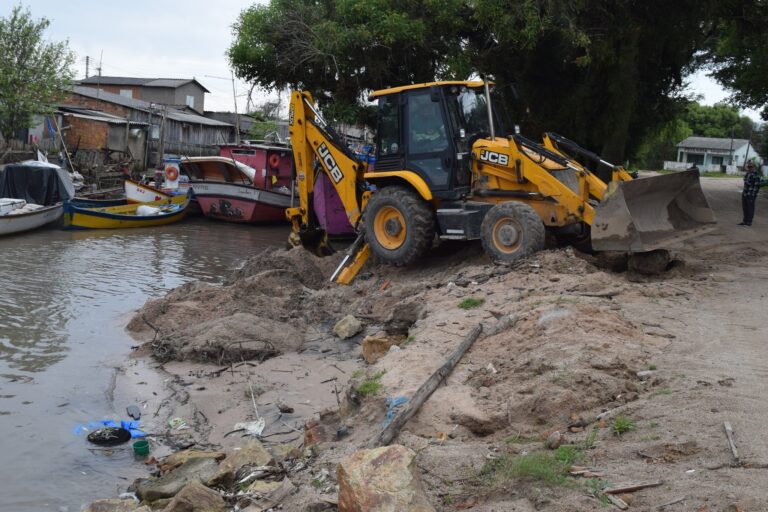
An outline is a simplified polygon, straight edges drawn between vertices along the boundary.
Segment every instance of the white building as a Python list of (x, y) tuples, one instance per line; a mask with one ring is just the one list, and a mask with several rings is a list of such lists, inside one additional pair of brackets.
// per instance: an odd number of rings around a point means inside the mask
[(698, 137), (693, 136), (685, 139), (677, 145), (678, 151), (676, 162), (664, 161), (664, 168), (670, 170), (680, 170), (688, 168), (695, 164), (702, 171), (709, 171), (734, 173), (739, 172), (747, 160), (756, 160), (759, 166), (763, 161), (763, 157), (758, 154), (754, 146), (746, 139)]

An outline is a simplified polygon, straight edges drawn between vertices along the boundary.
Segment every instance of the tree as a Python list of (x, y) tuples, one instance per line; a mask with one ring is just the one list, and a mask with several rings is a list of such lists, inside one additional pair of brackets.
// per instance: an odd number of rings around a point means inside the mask
[(712, 106), (701, 105), (696, 102), (692, 102), (688, 106), (682, 119), (691, 129), (692, 135), (706, 137), (728, 138), (732, 137), (737, 138), (748, 139), (754, 128), (753, 123), (749, 117), (741, 116), (737, 108), (723, 103), (718, 103)]
[(521, 101), (507, 100), (524, 132), (534, 137), (543, 131), (558, 131), (619, 163), (639, 146), (647, 133), (672, 120), (685, 100), (681, 95), (685, 76), (694, 68), (694, 57), (714, 31), (717, 0), (644, 1), (626, 0), (597, 0), (590, 2), (567, 0), (334, 0), (271, 0), (269, 4), (244, 10), (234, 27), (235, 38), (228, 55), (238, 76), (268, 89), (297, 86), (312, 91), (329, 118), (351, 121), (366, 119), (360, 102), (367, 90), (445, 78), (464, 79), (475, 70), (492, 75), (500, 86), (516, 83), (521, 93)]
[(719, 29), (709, 43), (702, 60), (711, 66), (713, 77), (726, 87), (733, 91), (732, 100), (742, 107), (761, 109), (761, 117), (768, 121), (768, 2), (761, 0), (732, 0), (723, 3), (723, 10)]
[(68, 42), (46, 42), (43, 38), (44, 32), (50, 23), (45, 17), (34, 21), (30, 11), (19, 6), (14, 7), (9, 17), (0, 19), (0, 134), (7, 140), (12, 138), (21, 130), (32, 125), (32, 116), (48, 114), (54, 110), (56, 101), (62, 97), (65, 90), (71, 83), (73, 72), (74, 55), (68, 48)]

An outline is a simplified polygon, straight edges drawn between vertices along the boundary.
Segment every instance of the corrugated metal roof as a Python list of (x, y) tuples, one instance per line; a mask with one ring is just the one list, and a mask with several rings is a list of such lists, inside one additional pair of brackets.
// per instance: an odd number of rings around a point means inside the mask
[(122, 77), (103, 76), (91, 76), (78, 82), (82, 84), (105, 85), (142, 85), (156, 79), (150, 78)]
[(697, 137), (693, 136), (685, 139), (676, 146), (679, 148), (725, 150), (727, 151), (731, 149), (736, 150), (747, 144), (749, 140), (743, 139), (717, 138), (705, 137)]
[[(157, 109), (151, 109), (151, 104), (145, 101), (126, 97), (87, 87), (75, 86), (72, 91), (79, 95), (123, 106), (130, 108), (147, 112), (153, 111), (156, 113)], [(210, 126), (233, 127), (232, 124), (221, 122), (198, 115), (184, 113), (168, 107), (167, 112), (167, 118), (178, 121), (193, 124)]]

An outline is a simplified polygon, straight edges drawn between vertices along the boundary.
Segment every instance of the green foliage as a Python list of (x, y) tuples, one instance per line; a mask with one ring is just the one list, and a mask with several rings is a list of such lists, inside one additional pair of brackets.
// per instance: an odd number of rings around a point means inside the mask
[(595, 447), (598, 434), (598, 428), (596, 427), (591, 429), (586, 438), (580, 447), (583, 449), (591, 449)]
[(636, 430), (636, 423), (625, 415), (619, 415), (614, 419), (612, 427), (612, 431), (615, 435), (619, 437), (628, 432)]
[(458, 304), (458, 308), (466, 310), (476, 308), (484, 304), (485, 300), (481, 298), (479, 299), (470, 297), (463, 300)]
[(13, 8), (9, 17), (0, 19), (0, 134), (6, 139), (11, 139), (20, 130), (31, 126), (33, 116), (49, 114), (54, 110), (56, 101), (61, 98), (66, 88), (70, 85), (73, 75), (71, 67), (74, 61), (74, 55), (68, 48), (68, 42), (50, 42), (45, 39), (44, 34), (50, 23), (45, 17), (34, 21), (30, 11), (18, 5)]
[(657, 365), (652, 363), (648, 365), (648, 370), (654, 371), (657, 370)]
[(379, 371), (368, 377), (359, 384), (355, 389), (358, 394), (362, 396), (376, 395), (383, 389), (383, 385), (380, 381), (382, 376), (387, 372), (384, 371)]
[(268, 133), (277, 131), (278, 127), (277, 122), (272, 120), (268, 120), (264, 121), (255, 121), (251, 127), (249, 131), (249, 137), (253, 139), (262, 140)]
[(562, 485), (566, 484), (569, 469), (571, 465), (570, 458), (574, 456), (571, 452), (559, 450), (555, 452), (537, 452), (526, 455), (514, 456), (507, 454), (487, 462), (481, 470), (480, 475), (491, 484), (509, 481), (515, 478), (521, 478), (539, 481), (553, 485)]

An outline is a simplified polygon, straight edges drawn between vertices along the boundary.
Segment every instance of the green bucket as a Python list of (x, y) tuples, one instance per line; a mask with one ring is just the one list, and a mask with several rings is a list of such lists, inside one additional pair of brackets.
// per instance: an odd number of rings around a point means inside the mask
[(149, 444), (147, 440), (140, 440), (133, 443), (133, 450), (136, 455), (148, 455), (150, 450), (149, 448)]

